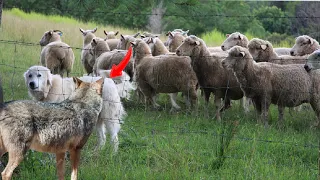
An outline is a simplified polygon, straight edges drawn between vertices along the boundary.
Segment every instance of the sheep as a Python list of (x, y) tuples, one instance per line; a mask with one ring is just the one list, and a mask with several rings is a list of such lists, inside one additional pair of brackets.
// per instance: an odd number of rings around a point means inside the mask
[(51, 73), (55, 74), (59, 74), (62, 78), (65, 71), (67, 72), (67, 77), (69, 77), (69, 73), (70, 73), (73, 67), (75, 57), (72, 48), (67, 44), (61, 41), (62, 32), (58, 30), (49, 30), (51, 31), (46, 31), (40, 41), (40, 45), (45, 47), (41, 50), (40, 60), (41, 64), (46, 67), (50, 69)]
[(108, 43), (104, 40), (99, 38), (94, 38), (91, 43), (91, 47), (90, 52), (93, 57), (89, 63), (89, 65), (93, 67), (93, 74), (96, 75), (97, 75), (95, 69), (95, 65), (97, 60), (100, 55), (106, 52), (109, 52), (110, 50)]
[[(52, 75), (48, 68), (40, 66), (31, 66), (24, 74), (25, 82), (28, 88), (28, 92), (31, 97), (35, 100), (45, 102), (55, 103), (59, 103), (69, 98), (72, 93), (75, 89), (76, 85), (72, 78), (62, 78), (58, 75)], [(122, 121), (126, 114), (121, 102), (117, 86), (111, 79), (105, 77), (102, 92), (103, 102), (103, 106), (102, 110), (99, 115), (99, 119), (97, 125), (98, 134), (99, 140), (97, 147), (102, 147), (105, 143), (106, 139), (105, 132), (107, 127), (107, 131), (111, 136), (111, 143), (112, 143), (114, 152), (117, 152), (119, 143), (117, 134), (120, 130)], [(95, 77), (85, 76), (80, 78), (82, 81), (89, 82), (95, 81), (100, 79), (102, 77)]]
[(165, 43), (166, 47), (167, 45), (170, 52), (176, 52), (176, 49), (182, 44), (185, 39), (186, 38), (184, 34), (180, 33), (176, 33), (168, 32), (168, 39)]
[(120, 35), (121, 37), (120, 36), (120, 41), (117, 46), (117, 49), (122, 50), (128, 50), (130, 46), (130, 42), (131, 42), (135, 41), (136, 37), (140, 35), (139, 31), (138, 33), (137, 33), (134, 35)]
[(228, 57), (222, 61), (223, 66), (233, 71), (245, 95), (253, 100), (256, 109), (266, 128), (268, 125), (268, 114), (270, 103), (278, 105), (279, 117), (279, 122), (281, 126), (283, 123), (283, 111), (284, 107), (294, 107), (304, 103), (310, 103), (317, 116), (319, 123), (320, 113), (320, 104), (318, 103), (320, 99), (320, 81), (319, 79), (320, 71), (312, 71), (308, 73), (301, 64), (296, 64), (282, 65), (266, 62), (258, 63), (253, 60), (253, 58), (247, 49), (239, 46), (235, 46), (229, 50)]
[(290, 55), (291, 48), (287, 48), (284, 47), (280, 48), (274, 48), (275, 53), (280, 56), (285, 55)]
[(150, 37), (145, 37), (147, 38), (143, 38), (143, 39), (149, 46), (151, 50), (153, 56), (164, 55), (164, 54), (168, 54), (170, 53), (166, 47), (165, 46), (163, 42), (158, 38)]
[(156, 38), (161, 36), (158, 34), (154, 34), (147, 32), (142, 32), (144, 33), (140, 34), (140, 37), (143, 38), (149, 37)]
[(249, 51), (256, 62), (269, 62), (279, 64), (305, 64), (308, 57), (304, 56), (294, 56), (286, 55), (280, 56), (275, 52), (271, 43), (267, 41), (257, 38), (253, 38), (253, 39), (249, 41), (248, 48)]
[(92, 65), (89, 64), (89, 62), (94, 62), (92, 54), (90, 52), (91, 46), (91, 42), (93, 38), (96, 38), (95, 34), (94, 34), (97, 30), (97, 28), (95, 28), (92, 30), (84, 30), (80, 28), (79, 29), (83, 36), (83, 48), (81, 52), (81, 61), (87, 73), (89, 74), (93, 72), (93, 68)]
[[(171, 93), (182, 92), (186, 95), (186, 98), (191, 97), (191, 106), (196, 106), (197, 96), (196, 91), (197, 83), (198, 83), (196, 75), (191, 66), (191, 61), (189, 57), (183, 56), (181, 57), (169, 55), (153, 56), (151, 55), (151, 51), (148, 45), (142, 39), (138, 39), (133, 42), (131, 42), (135, 56), (135, 79), (139, 88), (145, 97), (146, 109), (149, 102), (152, 102), (153, 108), (157, 108), (160, 106), (156, 103), (155, 98), (157, 93)], [(172, 110), (176, 109), (175, 105), (176, 104), (172, 103)]]
[(223, 51), (227, 51), (228, 50), (234, 46), (239, 45), (237, 46), (247, 47), (249, 42), (248, 38), (244, 35), (239, 32), (235, 32), (231, 34), (227, 34), (226, 37), (228, 38), (222, 43), (221, 48)]
[(117, 34), (118, 36), (119, 31), (115, 32), (111, 31), (108, 32), (104, 30), (104, 34), (106, 35), (106, 39), (116, 39)]
[(306, 71), (310, 72), (308, 71), (320, 69), (320, 50), (317, 50), (312, 53), (313, 54), (308, 55), (307, 61), (304, 67), (306, 70)]
[(316, 50), (320, 48), (318, 41), (314, 39), (309, 36), (305, 35), (303, 35), (298, 37), (297, 36), (295, 43), (290, 52), (290, 55), (295, 56), (301, 56), (305, 55), (310, 54)]
[[(215, 98), (216, 116), (217, 120), (221, 121), (220, 111), (226, 109), (230, 106), (230, 100), (237, 100), (243, 98), (243, 93), (240, 88), (240, 86), (232, 72), (222, 67), (221, 60), (222, 57), (210, 53), (204, 41), (201, 39), (193, 35), (187, 37), (183, 43), (177, 48), (176, 53), (179, 56), (190, 56), (193, 63), (191, 63), (196, 74), (200, 85), (204, 92), (206, 105), (208, 105), (210, 94), (214, 92)], [(226, 100), (222, 109), (220, 109), (221, 99)]]

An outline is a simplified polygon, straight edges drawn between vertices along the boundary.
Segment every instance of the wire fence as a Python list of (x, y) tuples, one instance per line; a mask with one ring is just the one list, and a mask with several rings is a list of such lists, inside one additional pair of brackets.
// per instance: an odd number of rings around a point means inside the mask
[[(0, 63), (0, 69), (4, 70), (0, 73), (3, 79), (2, 84), (5, 88), (5, 99), (10, 100), (8, 91), (11, 90), (11, 100), (16, 100), (21, 99), (21, 95), (16, 98), (16, 94), (22, 94), (25, 99), (30, 99), (27, 95), (27, 85), (24, 84), (24, 78), (22, 74), (27, 71), (33, 62), (29, 64), (24, 64), (15, 61), (16, 56), (20, 56), (18, 53), (27, 51), (20, 47), (27, 47), (38, 50), (39, 48), (39, 43), (17, 41), (5, 39), (0, 39), (0, 44), (7, 46), (14, 46), (14, 50), (10, 54), (11, 57), (7, 59), (13, 59), (13, 62), (9, 62), (5, 59), (2, 59)], [(204, 135), (215, 138), (226, 137), (230, 136), (230, 134), (225, 134), (218, 131), (206, 130), (189, 130), (189, 129), (178, 131), (180, 130), (167, 130), (169, 127), (162, 126), (163, 129), (158, 129), (155, 124), (152, 123), (143, 130), (150, 133), (143, 138), (149, 137), (151, 139), (158, 135), (171, 135), (175, 134), (179, 136), (197, 134)], [(303, 143), (292, 141), (271, 140), (267, 139), (237, 135), (237, 134), (233, 136), (234, 141), (241, 142), (257, 142), (268, 145), (275, 144), (283, 146), (288, 146), (294, 148), (305, 149), (310, 150), (315, 153), (318, 148), (319, 151), (320, 145), (316, 142), (305, 140), (307, 141)], [(117, 124), (119, 123), (127, 130), (126, 134), (131, 129), (136, 134), (138, 133), (133, 129), (137, 129), (139, 125), (132, 123), (124, 123), (118, 118), (103, 118), (106, 122), (110, 121)], [(295, 93), (297, 99), (302, 94), (311, 94), (315, 92), (309, 90), (305, 91), (300, 88), (294, 91), (286, 88), (279, 90), (279, 97), (288, 95), (288, 93)], [(223, 86), (204, 86), (200, 84), (200, 89), (209, 89), (212, 91), (221, 89), (226, 91), (225, 96), (232, 88), (240, 88), (240, 85), (234, 86), (229, 86), (229, 83), (225, 82)], [(71, 49), (78, 53), (83, 50), (93, 50), (84, 48), (71, 46), (69, 47), (63, 47), (59, 46), (58, 48), (64, 48)], [(230, 155), (224, 155), (224, 158), (231, 159), (244, 159), (241, 154), (234, 154)], [(310, 169), (314, 175), (318, 175), (318, 168), (313, 164), (308, 164), (308, 169)], [(74, 71), (70, 74), (73, 76), (81, 76), (84, 74), (83, 67), (79, 67), (80, 71)], [(264, 86), (260, 87), (241, 87), (253, 90), (265, 90)], [(223, 17), (236, 18), (252, 18), (253, 16), (225, 16)], [(320, 18), (320, 17), (277, 17), (280, 18)], [(156, 14), (148, 14), (130, 13), (130, 15), (141, 15), (145, 16), (150, 15), (158, 15)], [(185, 116), (188, 116), (198, 118), (199, 116), (194, 114), (190, 114), (186, 111)], [(116, 101), (103, 99), (105, 102), (114, 103), (122, 103)], [(291, 167), (291, 163), (285, 163), (280, 165), (278, 166)], [(167, 84), (165, 83), (157, 84), (157, 86), (172, 86), (172, 84)], [(134, 111), (134, 107), (130, 109), (132, 107), (128, 106), (125, 108), (130, 112)], [(205, 16), (208, 17), (213, 16), (218, 17), (223, 15), (211, 14)], [(64, 94), (55, 93), (54, 95), (68, 96), (69, 94), (62, 93)], [(148, 122), (153, 122), (154, 117), (148, 117)], [(44, 162), (44, 166), (48, 165), (52, 167), (52, 163)], [(205, 57), (210, 58), (214, 57), (210, 55), (208, 56), (195, 57), (197, 58)], [(180, 16), (176, 15), (164, 14), (164, 16)], [(133, 100), (129, 104), (135, 104), (137, 100)], [(203, 109), (199, 109), (196, 111), (205, 111), (205, 107)], [(161, 77), (157, 77), (159, 83), (160, 81)], [(16, 82), (20, 82), (19, 86), (16, 85)], [(225, 121), (224, 116), (222, 116), (222, 121)], [(292, 98), (293, 104), (296, 99)], [(128, 113), (128, 117), (130, 120), (130, 113)], [(198, 99), (200, 99), (201, 95), (198, 95)], [(41, 156), (39, 160), (42, 163)], [(276, 60), (283, 60), (281, 59), (273, 59)], [(52, 92), (45, 92), (50, 94)], [(220, 58), (226, 58), (226, 56)], [(204, 119), (205, 117), (199, 117)], [(141, 148), (145, 148), (143, 145)], [(121, 144), (121, 137), (120, 142)]]

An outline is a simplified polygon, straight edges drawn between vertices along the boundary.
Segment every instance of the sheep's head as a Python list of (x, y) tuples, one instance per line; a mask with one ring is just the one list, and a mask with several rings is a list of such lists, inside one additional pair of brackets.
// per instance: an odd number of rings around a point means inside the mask
[(130, 42), (134, 42), (135, 41), (137, 36), (141, 34), (139, 33), (134, 34), (136, 35), (120, 35), (120, 40), (117, 46), (117, 49), (124, 50), (128, 50), (130, 46)]
[(227, 39), (222, 43), (221, 48), (224, 51), (228, 50), (234, 46), (239, 45), (237, 46), (247, 47), (248, 43), (248, 40), (246, 36), (238, 32), (235, 32), (231, 34), (229, 35), (230, 34), (225, 35), (227, 36)]
[(319, 48), (319, 43), (314, 39), (306, 35), (301, 36), (297, 37), (295, 43), (290, 52), (290, 55), (295, 56), (302, 56), (308, 54), (310, 54)]
[(104, 35), (105, 33), (106, 37), (105, 39), (116, 39), (117, 34), (118, 36), (119, 31), (115, 32), (111, 31), (108, 32), (104, 30)]
[(179, 56), (192, 56), (194, 52), (195, 49), (200, 48), (198, 47), (202, 45), (203, 41), (197, 37), (193, 35), (189, 35), (191, 36), (188, 36), (178, 48), (177, 47), (176, 54)]
[(157, 38), (149, 37), (144, 37), (146, 38), (141, 39), (146, 42), (150, 48), (151, 52), (153, 52), (155, 48), (155, 44), (158, 42), (156, 41), (160, 39)]
[(96, 58), (98, 58), (101, 54), (105, 52), (110, 51), (110, 49), (107, 43), (104, 39), (98, 38), (93, 38), (91, 44), (92, 50), (91, 48), (90, 53)]
[(89, 34), (95, 33), (97, 31), (97, 27), (92, 30), (84, 30), (81, 28), (79, 28), (79, 29), (83, 36), (87, 36)]
[(136, 39), (135, 41), (131, 42), (130, 43), (133, 48), (133, 53), (136, 58), (135, 60), (135, 64), (139, 64), (139, 60), (144, 57), (148, 55), (151, 55), (151, 50), (145, 41), (140, 39)]
[(270, 58), (273, 53), (273, 47), (271, 43), (267, 41), (261, 39), (255, 38), (254, 38), (249, 42), (248, 47), (248, 49), (254, 60), (258, 62), (262, 62)]
[(308, 71), (313, 70), (320, 69), (320, 50), (317, 50), (315, 51), (311, 54), (308, 56), (307, 61), (304, 67), (306, 71), (310, 72)]
[(148, 37), (150, 37), (155, 38), (161, 36), (158, 34), (154, 34), (147, 32), (142, 32), (144, 33), (139, 36), (142, 38), (142, 39)]
[(51, 30), (46, 32), (45, 32), (41, 39), (39, 43), (41, 46), (45, 46), (50, 43), (56, 41), (61, 41), (61, 38), (60, 38), (62, 35), (63, 34), (62, 31), (58, 30)]
[(228, 51), (228, 55), (222, 62), (223, 67), (234, 71), (238, 70), (242, 71), (244, 68), (246, 64), (248, 59), (252, 61), (252, 57), (246, 48), (239, 46), (234, 46)]

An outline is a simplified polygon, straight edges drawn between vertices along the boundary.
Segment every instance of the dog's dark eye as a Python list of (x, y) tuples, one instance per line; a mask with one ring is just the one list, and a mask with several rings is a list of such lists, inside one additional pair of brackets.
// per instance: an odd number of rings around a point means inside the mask
[(29, 78), (33, 77), (32, 76), (32, 74), (29, 74)]
[(41, 74), (38, 74), (37, 77), (41, 77)]

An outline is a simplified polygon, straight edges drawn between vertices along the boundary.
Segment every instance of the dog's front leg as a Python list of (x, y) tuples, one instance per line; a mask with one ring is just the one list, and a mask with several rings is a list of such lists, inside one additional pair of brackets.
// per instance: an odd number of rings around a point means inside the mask
[(60, 180), (64, 180), (65, 164), (65, 152), (58, 152), (60, 153), (56, 153), (56, 163), (57, 171), (58, 179)]
[(9, 151), (9, 160), (7, 165), (3, 172), (1, 173), (2, 175), (2, 180), (10, 180), (12, 176), (14, 170), (19, 164), (23, 159), (24, 158), (24, 154), (21, 152), (22, 153), (12, 152)]
[(70, 156), (72, 168), (71, 180), (77, 180), (77, 176), (78, 168), (80, 160), (80, 149), (74, 149), (70, 150)]

